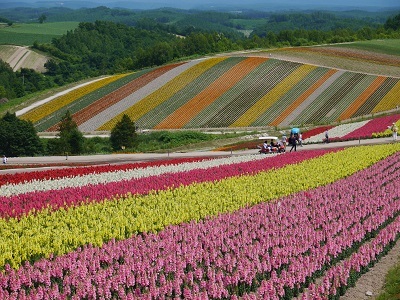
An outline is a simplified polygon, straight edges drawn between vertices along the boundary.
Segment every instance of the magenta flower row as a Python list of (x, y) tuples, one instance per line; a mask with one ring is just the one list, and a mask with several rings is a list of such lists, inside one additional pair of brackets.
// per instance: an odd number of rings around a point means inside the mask
[(59, 190), (53, 190), (41, 192), (33, 192), (7, 197), (6, 196), (0, 197), (0, 217), (20, 217), (32, 211), (39, 211), (47, 207), (54, 209), (65, 207), (69, 207), (95, 201), (101, 201), (112, 198), (117, 195), (136, 194), (146, 194), (153, 190), (163, 190), (184, 185), (209, 181), (213, 181), (244, 174), (254, 174), (258, 172), (284, 167), (289, 164), (295, 164), (308, 159), (314, 158), (335, 150), (314, 150), (295, 153), (285, 154), (260, 160), (215, 167), (204, 170), (198, 169), (185, 172), (173, 173), (166, 173), (161, 175), (109, 183), (79, 187), (66, 188)]
[(383, 132), (389, 127), (387, 126), (391, 126), (393, 122), (398, 122), (396, 121), (400, 119), (400, 114), (394, 114), (396, 115), (391, 115), (373, 119), (368, 122), (363, 126), (353, 131), (342, 137), (342, 139), (365, 138), (369, 137), (368, 138), (372, 137), (372, 134), (375, 133)]
[[(26, 263), (16, 271), (7, 265), (0, 275), (0, 299), (110, 299), (114, 297), (122, 299), (166, 299), (170, 298), (203, 299), (229, 297), (233, 299), (240, 297), (254, 299), (255, 294), (264, 299), (275, 299), (284, 296), (286, 288), (293, 288), (305, 283), (309, 277), (326, 267), (333, 267), (336, 259), (356, 244), (360, 244), (359, 256), (353, 254), (349, 260), (368, 260), (363, 244), (369, 233), (382, 232), (389, 221), (396, 218), (400, 211), (400, 192), (396, 182), (400, 175), (400, 152), (360, 172), (329, 185), (283, 198), (205, 220), (168, 227), (158, 233), (144, 233), (122, 241), (111, 241), (99, 248), (88, 245), (68, 254), (38, 261), (33, 264)], [(387, 243), (387, 238), (378, 240)]]

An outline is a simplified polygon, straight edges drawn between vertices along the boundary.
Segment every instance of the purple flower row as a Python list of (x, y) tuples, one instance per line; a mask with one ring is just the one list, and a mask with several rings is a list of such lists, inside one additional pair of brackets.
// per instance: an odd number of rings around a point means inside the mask
[(158, 233), (144, 233), (123, 241), (111, 241), (100, 248), (85, 246), (69, 254), (38, 261), (33, 264), (26, 263), (16, 271), (7, 266), (0, 276), (0, 299), (83, 299), (109, 299), (113, 297), (124, 299), (159, 299), (172, 298), (199, 299), (231, 297), (257, 293), (265, 298), (275, 299), (285, 294), (285, 287), (292, 288), (305, 283), (308, 277), (330, 265), (355, 244), (364, 242), (369, 233), (377, 231), (400, 212), (400, 193), (396, 181), (400, 175), (400, 152), (374, 165), (347, 178), (326, 186), (280, 199), (272, 203), (265, 203), (199, 222), (170, 226)]

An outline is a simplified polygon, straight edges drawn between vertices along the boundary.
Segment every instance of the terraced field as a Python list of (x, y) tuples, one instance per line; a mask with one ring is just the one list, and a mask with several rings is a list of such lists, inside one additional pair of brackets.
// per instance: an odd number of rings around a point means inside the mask
[[(115, 81), (99, 86), (100, 90), (83, 87), (80, 91), (70, 95), (67, 104), (63, 104), (61, 98), (56, 97), (51, 102), (36, 108), (34, 112), (22, 114), (22, 118), (32, 121), (38, 131), (56, 131), (61, 112), (70, 110), (81, 131), (90, 132), (111, 130), (125, 113), (142, 129), (219, 128), (230, 128), (269, 126), (283, 127), (331, 123), (392, 110), (400, 105), (400, 56), (351, 48), (343, 47), (331, 47), (333, 46), (283, 49), (267, 52), (235, 53), (174, 64), (115, 78)], [(53, 111), (49, 111), (49, 107), (53, 107)]]
[(26, 47), (10, 45), (0, 45), (0, 59), (8, 63), (13, 70), (16, 71), (22, 68), (26, 68), (33, 69), (39, 72), (43, 72), (46, 70), (44, 66), (48, 59), (47, 57), (31, 50)]

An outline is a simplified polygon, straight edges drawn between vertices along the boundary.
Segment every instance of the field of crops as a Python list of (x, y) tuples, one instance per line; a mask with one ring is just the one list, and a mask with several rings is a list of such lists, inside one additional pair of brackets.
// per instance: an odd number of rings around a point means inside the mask
[(0, 299), (174, 299), (293, 299), (329, 299), (340, 295), (388, 251), (400, 236), (400, 209), (398, 181), (400, 174), (400, 143), (327, 150), (308, 150), (265, 157), (260, 155), (234, 156), (223, 158), (191, 158), (132, 164), (80, 167), (0, 176)]
[(37, 23), (32, 24), (32, 23), (15, 24), (10, 27), (0, 27), (0, 45), (8, 45), (31, 46), (36, 41), (40, 43), (50, 43), (53, 38), (59, 37), (67, 32), (67, 31), (75, 29), (78, 26), (79, 22), (64, 22), (46, 23), (41, 24)]
[(358, 42), (341, 44), (333, 45), (333, 47), (348, 49), (355, 49), (360, 50), (389, 55), (399, 56), (399, 52), (398, 50), (400, 47), (400, 39), (387, 39), (385, 40), (377, 40)]
[[(359, 73), (266, 57), (254, 56), (230, 57), (226, 56), (191, 61), (132, 75), (130, 83), (121, 78), (114, 88), (103, 86), (104, 91), (88, 90), (88, 86), (80, 88), (79, 91), (57, 98), (27, 114), (23, 114), (22, 118), (32, 121), (38, 131), (55, 131), (59, 120), (54, 118), (49, 122), (48, 116), (59, 116), (70, 107), (80, 107), (72, 112), (82, 132), (110, 131), (125, 113), (142, 129), (175, 129), (268, 126), (286, 127), (313, 124), (327, 124), (392, 110), (399, 106), (398, 96), (400, 92), (400, 78)], [(128, 85), (136, 87), (128, 93), (125, 91)], [(61, 99), (68, 97), (68, 107)], [(83, 99), (90, 96), (90, 102)], [(81, 105), (86, 102), (90, 108)], [(310, 50), (299, 50), (299, 53)]]

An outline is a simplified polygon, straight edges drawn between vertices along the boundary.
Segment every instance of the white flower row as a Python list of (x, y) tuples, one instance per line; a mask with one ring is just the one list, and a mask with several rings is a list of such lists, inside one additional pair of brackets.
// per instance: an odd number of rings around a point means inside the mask
[(56, 190), (71, 187), (79, 187), (89, 185), (94, 185), (133, 179), (159, 175), (169, 173), (183, 172), (198, 169), (206, 169), (219, 166), (251, 161), (265, 159), (265, 156), (250, 154), (248, 155), (234, 156), (207, 160), (196, 162), (183, 163), (171, 165), (165, 165), (150, 167), (99, 173), (95, 173), (79, 176), (59, 178), (51, 180), (34, 180), (27, 182), (16, 184), (8, 184), (1, 186), (0, 192), (0, 196), (8, 196), (38, 191)]
[[(344, 136), (359, 128), (360, 128), (369, 122), (371, 120), (365, 120), (367, 121), (353, 122), (355, 123), (342, 124), (332, 128), (328, 131), (329, 133), (329, 138), (339, 138)], [(325, 138), (325, 132), (324, 132), (308, 138), (303, 141), (305, 143), (314, 143), (323, 141)]]

